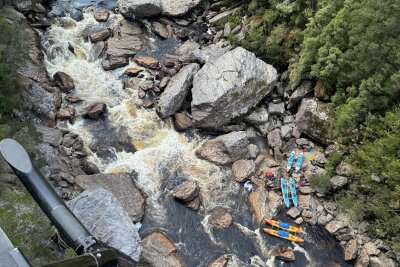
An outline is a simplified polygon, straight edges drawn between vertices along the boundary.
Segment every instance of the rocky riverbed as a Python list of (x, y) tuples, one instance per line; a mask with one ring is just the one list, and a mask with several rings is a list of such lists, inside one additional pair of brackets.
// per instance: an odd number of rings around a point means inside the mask
[[(228, 37), (244, 38), (247, 29), (245, 20), (239, 28), (231, 29), (228, 23), (222, 30), (216, 27), (217, 22), (238, 9), (226, 9), (220, 2), (195, 0), (127, 1), (59, 1), (48, 6), (23, 4), (11, 1), (2, 8), (11, 23), (25, 23), (31, 39), (30, 64), (20, 72), (25, 94), (25, 108), (16, 115), (35, 124), (43, 139), (37, 148), (47, 164), (41, 170), (77, 215), (98, 239), (120, 250), (143, 266), (351, 266), (394, 266), (394, 262), (385, 256), (390, 247), (365, 235), (366, 225), (355, 225), (342, 213), (338, 204), (310, 186), (309, 181), (313, 174), (325, 174), (326, 157), (333, 152), (346, 153), (345, 149), (331, 140), (328, 131), (330, 117), (311, 81), (302, 81), (293, 91), (286, 87), (287, 77), (249, 51), (229, 44)], [(303, 178), (295, 174), (299, 193), (299, 208), (285, 209), (276, 181), (264, 178), (267, 172), (286, 176), (287, 157), (293, 149), (297, 154), (308, 147), (302, 170)], [(262, 231), (265, 218), (279, 218), (305, 228), (304, 245), (300, 246), (265, 235)], [(345, 187), (352, 175), (351, 167), (342, 162), (331, 179), (330, 191)], [(251, 184), (251, 189), (245, 189), (244, 183)]]

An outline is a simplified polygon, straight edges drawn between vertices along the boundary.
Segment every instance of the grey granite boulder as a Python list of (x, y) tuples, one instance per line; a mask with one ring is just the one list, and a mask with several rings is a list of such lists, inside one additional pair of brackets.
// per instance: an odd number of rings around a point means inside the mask
[(161, 1), (159, 0), (118, 0), (118, 7), (120, 12), (123, 16), (127, 18), (131, 18), (134, 14), (137, 17), (142, 18), (153, 17), (159, 15), (161, 12)]
[(215, 60), (207, 62), (199, 72), (194, 77), (192, 93), (193, 97), (192, 105), (192, 114), (196, 127), (215, 129), (227, 124), (234, 118), (246, 113), (267, 95), (271, 92), (278, 76), (275, 68), (256, 58), (254, 54), (240, 47), (226, 53)]

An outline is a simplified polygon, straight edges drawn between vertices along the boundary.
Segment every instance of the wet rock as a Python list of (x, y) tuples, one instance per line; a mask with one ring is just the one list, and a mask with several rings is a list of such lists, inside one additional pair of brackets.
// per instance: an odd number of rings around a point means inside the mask
[(108, 29), (104, 29), (100, 31), (92, 34), (89, 37), (90, 41), (93, 43), (100, 42), (98, 41), (103, 41), (109, 38), (111, 35), (110, 31)]
[(190, 201), (186, 204), (186, 207), (191, 209), (195, 211), (197, 211), (200, 207), (200, 203), (201, 205), (199, 197), (196, 197), (196, 198)]
[(199, 64), (193, 63), (182, 68), (178, 74), (171, 78), (166, 88), (162, 94), (156, 108), (158, 113), (161, 118), (165, 118), (173, 114), (181, 108), (183, 102), (187, 96), (189, 92), (189, 88), (192, 82), (194, 76), (199, 69)]
[(281, 130), (280, 129), (276, 129), (268, 133), (267, 140), (268, 138), (268, 145), (272, 148), (276, 148), (274, 147), (281, 148), (282, 146)]
[(139, 67), (130, 67), (125, 70), (124, 75), (131, 76), (131, 77), (136, 76), (141, 72), (145, 70), (145, 68)]
[(108, 59), (106, 59), (102, 61), (102, 66), (104, 70), (113, 70), (128, 65), (129, 62), (127, 58), (119, 57), (111, 57)]
[(169, 33), (164, 25), (159, 22), (156, 21), (152, 23), (152, 31), (161, 37), (165, 39), (169, 38), (170, 37)]
[(192, 121), (190, 117), (184, 113), (175, 113), (174, 116), (174, 125), (176, 130), (179, 131), (183, 131), (185, 130), (193, 127), (193, 125)]
[(313, 89), (312, 84), (312, 82), (308, 80), (304, 81), (302, 81), (299, 86), (295, 89), (294, 93), (291, 96), (290, 95), (288, 108), (290, 109), (294, 106), (295, 106), (305, 97), (311, 93)]
[(293, 249), (289, 247), (281, 247), (274, 251), (274, 253), (278, 259), (286, 261), (291, 262), (295, 261), (295, 255)]
[(333, 235), (334, 234), (340, 230), (345, 228), (349, 226), (348, 225), (347, 223), (342, 221), (333, 220), (331, 221), (325, 225), (326, 230), (331, 234)]
[(327, 145), (331, 142), (329, 138), (329, 129), (331, 121), (326, 112), (325, 104), (314, 99), (303, 99), (301, 104), (296, 115), (296, 125), (301, 132), (307, 135), (313, 139), (325, 145)]
[(301, 212), (297, 207), (293, 207), (291, 208), (285, 213), (289, 216), (294, 219), (298, 217), (301, 213)]
[(101, 9), (95, 12), (94, 13), (94, 18), (97, 20), (95, 21), (102, 22), (106, 22), (108, 20), (110, 13), (110, 11), (106, 9)]
[(270, 65), (256, 58), (254, 54), (242, 48), (239, 47), (226, 53), (214, 61), (206, 63), (200, 71), (194, 76), (192, 93), (193, 97), (192, 106), (192, 116), (195, 121), (195, 125), (201, 128), (210, 128), (214, 129), (229, 123), (231, 119), (243, 114), (256, 105), (258, 101), (270, 93), (277, 78), (277, 71)]
[(167, 76), (161, 79), (163, 80), (160, 81), (160, 85), (159, 85), (161, 89), (164, 89), (168, 84), (170, 80), (170, 77)]
[(338, 165), (336, 169), (336, 173), (340, 176), (342, 176), (349, 177), (353, 175), (353, 170), (351, 165), (343, 161)]
[(107, 111), (107, 107), (106, 104), (102, 103), (97, 103), (88, 110), (85, 115), (86, 116), (91, 119), (99, 119), (101, 115), (102, 115)]
[(161, 12), (161, 1), (159, 0), (118, 0), (117, 4), (120, 12), (124, 17), (129, 19), (134, 15), (139, 18), (143, 18), (154, 17), (160, 14)]
[(86, 158), (84, 160), (83, 158), (81, 165), (82, 169), (86, 174), (90, 175), (100, 173), (100, 171), (94, 163), (90, 161)]
[(69, 207), (77, 217), (94, 236), (97, 239), (122, 252), (134, 260), (138, 261), (142, 251), (142, 248), (140, 244), (140, 237), (137, 229), (126, 212), (117, 199), (109, 192), (101, 188), (86, 190), (76, 198), (67, 203)]
[(256, 190), (251, 192), (248, 197), (248, 202), (250, 207), (254, 214), (256, 225), (260, 225), (265, 217), (272, 217), (276, 214), (278, 209), (282, 204), (282, 198), (278, 194), (273, 191), (268, 191), (263, 187), (257, 187)]
[(356, 240), (355, 239), (351, 239), (347, 244), (345, 248), (345, 257), (344, 257), (346, 261), (350, 261), (355, 259), (357, 255), (358, 251), (358, 244)]
[(260, 125), (264, 124), (268, 122), (269, 115), (267, 110), (264, 106), (260, 106), (262, 107), (258, 108), (253, 112), (250, 115), (246, 116), (245, 121), (253, 125)]
[(164, 66), (166, 66), (168, 68), (172, 68), (176, 65), (179, 64), (179, 56), (172, 55), (166, 54), (163, 57), (163, 62)]
[(218, 58), (227, 52), (229, 50), (226, 48), (221, 48), (214, 44), (211, 44), (211, 45), (204, 47), (200, 49), (197, 49), (193, 51), (190, 57), (195, 61), (201, 64), (205, 64), (207, 62), (216, 60)]
[(323, 226), (330, 222), (333, 218), (333, 216), (332, 215), (328, 213), (329, 214), (324, 215), (320, 215), (318, 218), (318, 224)]
[(123, 25), (120, 27), (122, 39), (115, 36), (108, 40), (108, 45), (106, 53), (106, 57), (116, 57), (114, 58), (123, 57), (130, 57), (135, 56), (138, 51), (142, 48), (143, 42), (139, 35), (142, 33), (142, 30), (138, 24), (136, 23), (123, 22)]
[(274, 103), (270, 103), (268, 106), (268, 113), (271, 115), (275, 115), (282, 116), (284, 114), (285, 110), (285, 106), (283, 102), (275, 104)]
[(46, 15), (50, 18), (60, 17), (64, 17), (68, 16), (72, 18), (73, 20), (77, 21), (81, 21), (83, 18), (83, 14), (81, 9), (75, 1), (58, 1), (56, 5), (53, 5), (51, 10)]
[(113, 194), (127, 213), (133, 222), (139, 222), (142, 218), (144, 214), (145, 200), (140, 190), (135, 183), (133, 179), (130, 175), (125, 173), (119, 174), (105, 174), (83, 175), (76, 177), (76, 184), (84, 190), (89, 189), (102, 188), (108, 191)]
[(141, 99), (140, 105), (145, 108), (151, 108), (153, 107), (155, 103), (155, 99), (151, 98), (144, 98), (146, 99)]
[(75, 116), (75, 109), (73, 108), (64, 108), (66, 109), (61, 109), (56, 113), (56, 117), (61, 120), (70, 120), (74, 118)]
[(254, 161), (250, 160), (238, 160), (233, 163), (232, 168), (232, 175), (234, 180), (238, 182), (244, 182), (249, 179), (255, 175), (255, 165)]
[(200, 148), (197, 149), (196, 154), (198, 157), (220, 165), (227, 165), (241, 159), (247, 158), (248, 154), (248, 148), (249, 142), (245, 131), (241, 131), (239, 132), (232, 132), (207, 141), (202, 144)]
[(190, 201), (197, 197), (199, 193), (200, 189), (196, 181), (186, 181), (179, 185), (180, 186), (175, 187), (172, 193), (173, 197), (174, 197), (183, 201), (186, 202)]
[(162, 15), (167, 16), (175, 17), (179, 17), (184, 15), (192, 9), (199, 5), (200, 1), (202, 0), (161, 0), (162, 14)]
[(67, 74), (63, 72), (56, 72), (53, 77), (54, 80), (57, 85), (60, 89), (62, 91), (66, 93), (70, 92), (75, 89), (75, 87), (73, 79)]
[(211, 211), (210, 216), (208, 219), (208, 221), (210, 224), (215, 226), (220, 229), (224, 229), (229, 227), (232, 223), (233, 222), (233, 218), (229, 212), (224, 208), (220, 207), (216, 207)]
[(189, 40), (184, 43), (176, 50), (176, 54), (181, 57), (184, 58), (189, 58), (189, 57), (193, 51), (200, 48), (200, 45), (193, 41)]
[(140, 65), (144, 66), (144, 67), (152, 69), (156, 69), (159, 62), (158, 61), (158, 60), (152, 57), (140, 56), (135, 56), (134, 60)]
[(216, 259), (212, 261), (212, 262), (207, 265), (207, 267), (226, 267), (229, 261), (229, 256), (225, 255), (223, 255)]
[(333, 176), (330, 180), (330, 181), (332, 185), (333, 190), (337, 190), (343, 188), (348, 182), (348, 178), (343, 176)]
[(162, 232), (155, 232), (148, 235), (142, 240), (142, 244), (143, 248), (142, 256), (151, 266), (156, 267), (184, 267), (183, 259), (177, 255), (177, 248), (173, 242)]
[(41, 134), (42, 142), (48, 143), (49, 144), (55, 147), (57, 147), (61, 144), (62, 140), (62, 134), (61, 130), (53, 128), (46, 127), (41, 125), (35, 125), (36, 131), (40, 133)]

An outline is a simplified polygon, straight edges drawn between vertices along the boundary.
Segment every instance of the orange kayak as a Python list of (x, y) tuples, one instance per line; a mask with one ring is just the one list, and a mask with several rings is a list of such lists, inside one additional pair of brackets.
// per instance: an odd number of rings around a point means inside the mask
[(304, 241), (302, 238), (295, 236), (291, 234), (286, 231), (280, 230), (276, 230), (265, 228), (263, 228), (264, 232), (271, 235), (294, 242), (299, 243), (305, 242)]
[(304, 232), (303, 229), (289, 225), (290, 224), (281, 221), (271, 220), (273, 219), (269, 219), (265, 221), (272, 226), (288, 231), (294, 233), (300, 234)]

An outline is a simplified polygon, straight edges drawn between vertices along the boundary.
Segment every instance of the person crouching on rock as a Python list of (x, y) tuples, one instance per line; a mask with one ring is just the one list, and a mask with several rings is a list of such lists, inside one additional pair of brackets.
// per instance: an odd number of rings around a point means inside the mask
[(122, 38), (120, 24), (119, 24), (115, 27), (114, 28), (112, 32), (113, 37), (118, 37), (116, 38), (120, 39)]

